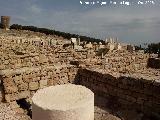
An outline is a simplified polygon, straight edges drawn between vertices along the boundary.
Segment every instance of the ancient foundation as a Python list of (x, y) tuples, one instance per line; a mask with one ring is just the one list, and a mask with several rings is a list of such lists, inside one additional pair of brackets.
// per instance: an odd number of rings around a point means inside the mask
[(130, 75), (126, 74), (120, 75), (118, 73), (114, 74), (110, 74), (101, 72), (100, 70), (80, 69), (79, 70), (77, 74), (78, 74), (78, 84), (85, 86), (93, 91), (95, 95), (99, 95), (104, 97), (111, 101), (111, 102), (115, 101), (116, 104), (119, 103), (123, 106), (125, 106), (128, 108), (136, 109), (147, 113), (151, 113), (153, 112), (160, 113), (160, 96), (159, 91), (160, 93), (160, 87), (159, 76), (154, 77), (154, 79), (151, 77), (144, 76), (139, 77), (138, 74), (133, 75), (135, 74)]
[(51, 86), (37, 91), (33, 97), (32, 100), (33, 100), (32, 107), (32, 119), (35, 120), (94, 120), (94, 94), (92, 91), (85, 87), (80, 85), (68, 84), (64, 84), (66, 85), (61, 85)]

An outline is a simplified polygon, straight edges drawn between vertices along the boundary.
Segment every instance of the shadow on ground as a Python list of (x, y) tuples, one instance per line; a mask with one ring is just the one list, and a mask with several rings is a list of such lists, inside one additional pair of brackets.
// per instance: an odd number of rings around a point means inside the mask
[(142, 113), (142, 112), (132, 108), (128, 108), (123, 106), (116, 102), (115, 98), (113, 97), (112, 99), (108, 100), (106, 98), (99, 96), (95, 96), (95, 120), (160, 120), (160, 116), (159, 115), (154, 113), (146, 114)]

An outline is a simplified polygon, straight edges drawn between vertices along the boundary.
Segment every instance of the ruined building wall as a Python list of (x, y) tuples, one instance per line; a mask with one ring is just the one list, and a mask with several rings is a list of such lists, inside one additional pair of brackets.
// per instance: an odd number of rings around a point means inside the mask
[(9, 29), (10, 20), (10, 16), (1, 16), (1, 23), (3, 28), (5, 29)]
[(60, 66), (60, 64), (57, 68), (57, 66), (50, 66), (32, 67), (27, 67), (18, 69), (2, 70), (0, 73), (0, 75), (4, 89), (4, 100), (7, 100), (5, 101), (10, 102), (24, 98), (31, 98), (34, 93), (39, 89), (49, 86), (59, 84), (73, 83), (75, 81), (73, 81), (75, 77), (77, 70), (77, 68), (75, 68), (72, 66)]
[(133, 53), (126, 51), (117, 51), (113, 52), (106, 54), (105, 58), (102, 62), (104, 63), (104, 67), (105, 69), (109, 69), (113, 71), (124, 72), (134, 72), (138, 70), (142, 70), (146, 69), (147, 65), (147, 61), (149, 57), (149, 54), (146, 54), (138, 52), (131, 52)]
[[(0, 47), (0, 78), (0, 82), (2, 82), (3, 89), (1, 90), (4, 90), (4, 96), (3, 96), (5, 101), (10, 102), (24, 98), (31, 98), (31, 97), (36, 91), (37, 90), (47, 86), (59, 84), (72, 83), (76, 74), (76, 72), (77, 68), (68, 64), (66, 64), (66, 61), (63, 61), (60, 56), (61, 52), (56, 54), (54, 53), (60, 49), (58, 48), (52, 48), (54, 49), (48, 48), (38, 47), (28, 44), (16, 44), (18, 45), (9, 42), (5, 43), (1, 42), (3, 43)], [(63, 57), (65, 58), (66, 54)], [(72, 58), (72, 53), (71, 56)]]
[(106, 97), (111, 101), (113, 102), (114, 100), (116, 101), (115, 104), (119, 104), (125, 106), (133, 108), (136, 108), (143, 111), (158, 112), (160, 111), (160, 93), (159, 95), (160, 89), (160, 76), (156, 78), (152, 79), (147, 79), (139, 77), (136, 78), (136, 77), (125, 75), (118, 75), (118, 73), (115, 73), (115, 75), (113, 75), (109, 73), (103, 73), (98, 71), (94, 71), (89, 69), (79, 69), (77, 76), (78, 76), (78, 80), (77, 83), (85, 86), (91, 89), (95, 94), (96, 95), (100, 95)]

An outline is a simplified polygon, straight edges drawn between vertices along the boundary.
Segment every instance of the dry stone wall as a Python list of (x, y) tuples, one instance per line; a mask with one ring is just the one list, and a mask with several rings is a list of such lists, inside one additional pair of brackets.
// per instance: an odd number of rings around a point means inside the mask
[[(4, 91), (4, 95), (3, 95), (6, 101), (9, 102), (25, 98), (30, 98), (34, 94), (36, 90), (49, 86), (59, 84), (72, 83), (75, 77), (77, 69), (76, 66), (72, 66), (68, 64), (67, 64), (71, 60), (67, 58), (71, 57), (73, 60), (74, 54), (69, 52), (71, 51), (67, 50), (63, 50), (61, 43), (61, 39), (59, 42), (60, 45), (52, 46), (36, 46), (33, 44), (23, 41), (30, 41), (35, 39), (35, 41), (38, 35), (42, 41), (46, 40), (46, 41), (54, 39), (60, 39), (53, 36), (47, 36), (31, 32), (27, 31), (9, 31), (5, 33), (1, 33), (0, 40), (0, 75), (2, 83), (2, 91)], [(17, 43), (17, 40), (21, 42)]]
[(128, 75), (121, 75), (118, 73), (112, 74), (95, 70), (87, 69), (79, 69), (78, 74), (78, 79), (77, 83), (85, 86), (91, 89), (97, 95), (101, 95), (105, 97), (106, 97), (112, 101), (116, 100), (116, 104), (118, 103), (124, 106), (125, 106), (138, 109), (143, 111), (147, 111), (154, 112), (152, 111), (159, 112), (160, 110), (160, 93), (159, 95), (160, 89), (160, 76), (158, 76), (153, 79), (150, 78), (146, 79), (142, 77), (135, 77)]
[(147, 61), (149, 57), (149, 54), (139, 53), (141, 52), (136, 52), (120, 51), (116, 51), (112, 52), (109, 52), (109, 53), (105, 55), (105, 59), (102, 60), (105, 69), (111, 69), (116, 72), (116, 71), (123, 72), (132, 72), (142, 69), (140, 70), (145, 69), (146, 69), (147, 65)]
[(76, 73), (76, 67), (75, 70), (73, 66), (68, 66), (56, 65), (54, 66), (43, 66), (35, 68), (22, 68), (18, 69), (2, 70), (0, 74), (3, 86), (4, 86), (5, 100), (8, 102), (10, 102), (24, 98), (30, 98), (37, 90), (45, 87), (54, 85), (59, 84), (73, 83)]

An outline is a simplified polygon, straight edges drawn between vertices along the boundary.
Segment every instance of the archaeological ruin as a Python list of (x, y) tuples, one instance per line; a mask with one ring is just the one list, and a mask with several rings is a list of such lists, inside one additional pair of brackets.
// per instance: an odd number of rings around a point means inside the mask
[(156, 120), (160, 119), (160, 77), (159, 57), (154, 60), (150, 60), (152, 59), (149, 54), (142, 51), (135, 51), (135, 48), (131, 45), (122, 44), (110, 38), (105, 44), (99, 43), (89, 43), (81, 42), (79, 39), (73, 38), (69, 40), (55, 35), (46, 35), (42, 33), (23, 30), (14, 30), (4, 31), (0, 30), (0, 94), (1, 100), (0, 107), (2, 108), (0, 111), (0, 119), (21, 120), (32, 120), (32, 98), (38, 90), (42, 90), (51, 86), (55, 86), (69, 84), (83, 85), (93, 91), (95, 102), (94, 120)]
[(10, 20), (10, 16), (1, 16), (1, 20), (2, 28), (6, 30), (9, 30)]

